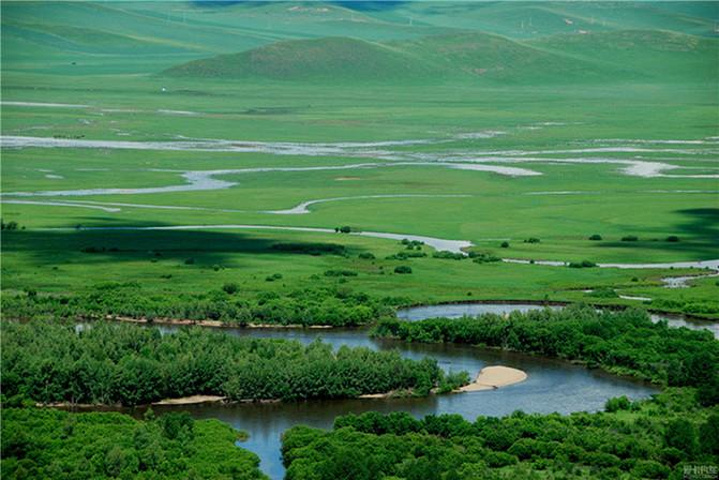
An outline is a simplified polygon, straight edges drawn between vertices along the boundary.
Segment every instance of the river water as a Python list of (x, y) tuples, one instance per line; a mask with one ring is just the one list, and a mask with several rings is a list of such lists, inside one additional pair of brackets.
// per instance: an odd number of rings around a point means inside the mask
[[(391, 340), (369, 338), (367, 329), (225, 329), (226, 333), (242, 337), (291, 339), (307, 344), (319, 338), (337, 348), (344, 345), (382, 350), (397, 350), (406, 358), (420, 359), (426, 356), (434, 357), (445, 371), (467, 370), (472, 378), (484, 367), (490, 365), (503, 365), (520, 369), (528, 373), (528, 379), (521, 383), (491, 391), (470, 392), (408, 399), (361, 399), (261, 404), (153, 406), (156, 413), (173, 410), (189, 411), (196, 419), (216, 418), (250, 434), (249, 440), (237, 444), (255, 453), (261, 458), (261, 469), (273, 479), (281, 479), (284, 474), (280, 451), (282, 433), (292, 426), (301, 424), (328, 429), (332, 427), (335, 417), (349, 413), (405, 411), (417, 417), (433, 414), (457, 413), (472, 421), (478, 416), (503, 416), (518, 410), (534, 413), (593, 411), (601, 409), (608, 398), (625, 395), (633, 399), (646, 398), (658, 390), (650, 385), (559, 361), (463, 345), (412, 344)], [(447, 305), (401, 310), (397, 316), (409, 320), (416, 320), (430, 316), (456, 317), (465, 314), (495, 313), (542, 308), (536, 305), (473, 304), (469, 305)], [(160, 327), (166, 334), (182, 327)]]

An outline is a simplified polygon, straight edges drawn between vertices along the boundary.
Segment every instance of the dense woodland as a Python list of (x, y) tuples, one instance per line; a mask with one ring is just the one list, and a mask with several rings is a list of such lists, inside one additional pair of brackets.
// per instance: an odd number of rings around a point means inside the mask
[(259, 457), (234, 445), (241, 434), (222, 422), (215, 420), (194, 421), (188, 414), (172, 413), (156, 418), (149, 411), (144, 421), (137, 421), (129, 416), (117, 413), (93, 413), (75, 414), (52, 409), (17, 408), (3, 408), (2, 413), (2, 467), (3, 478), (50, 480), (77, 480), (128, 479), (153, 480), (176, 479), (250, 480), (266, 478), (259, 469)]
[(340, 285), (335, 288), (310, 288), (297, 290), (282, 296), (272, 292), (264, 292), (251, 299), (237, 295), (237, 285), (227, 284), (205, 294), (153, 295), (144, 291), (137, 282), (109, 283), (95, 286), (88, 293), (73, 295), (39, 295), (33, 290), (15, 296), (2, 295), (3, 316), (15, 319), (47, 318), (104, 318), (108, 316), (121, 316), (151, 320), (161, 318), (199, 320), (217, 320), (239, 326), (251, 324), (280, 324), (350, 326), (362, 325), (393, 314), (393, 305), (407, 303), (405, 299), (387, 297), (382, 299), (376, 299), (360, 293), (354, 293)]
[(293, 427), (283, 436), (283, 457), (289, 480), (332, 480), (343, 477), (357, 480), (391, 478), (410, 480), (517, 479), (573, 478), (622, 479), (684, 479), (694, 466), (718, 465), (719, 459), (719, 410), (699, 407), (692, 389), (669, 389), (652, 400), (633, 403), (624, 398), (610, 401), (606, 407), (613, 412), (539, 415), (517, 412), (504, 418), (480, 417), (473, 422), (458, 415), (428, 416), (419, 421), (403, 411), (384, 415), (376, 412), (338, 417), (332, 432), (301, 426)]
[(700, 402), (709, 405), (719, 404), (719, 344), (710, 332), (668, 327), (666, 322), (653, 323), (644, 310), (598, 311), (588, 306), (575, 306), (560, 310), (548, 309), (523, 313), (514, 311), (507, 318), (492, 314), (458, 319), (431, 319), (415, 322), (388, 320), (378, 324), (373, 333), (380, 336), (389, 336), (412, 342), (440, 342), (479, 345), (586, 363), (589, 367), (599, 367), (613, 373), (630, 375), (663, 385), (698, 387)]
[(85, 328), (39, 321), (26, 323), (3, 322), (0, 331), (2, 335), (3, 397), (15, 403), (24, 398), (43, 403), (66, 402), (71, 403), (139, 405), (170, 398), (198, 395), (220, 395), (236, 400), (339, 398), (403, 390), (406, 394), (426, 395), (434, 388), (449, 390), (469, 381), (467, 374), (445, 376), (433, 358), (416, 361), (401, 358), (397, 352), (377, 352), (364, 348), (342, 347), (335, 352), (330, 345), (317, 341), (305, 347), (297, 341), (241, 338), (197, 327), (181, 329), (176, 333), (163, 335), (158, 328), (140, 328), (134, 325), (97, 323)]

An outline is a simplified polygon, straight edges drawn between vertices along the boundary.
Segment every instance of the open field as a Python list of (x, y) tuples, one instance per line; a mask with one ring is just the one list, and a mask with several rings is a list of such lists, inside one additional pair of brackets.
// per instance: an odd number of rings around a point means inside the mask
[[(14, 418), (3, 429), (3, 469), (9, 478), (53, 477), (91, 461), (100, 478), (264, 478), (322, 479), (439, 478), (685, 478), (688, 467), (714, 464), (719, 457), (717, 332), (695, 331), (719, 319), (719, 5), (715, 2), (177, 2), (2, 2), (2, 75), (0, 110), (3, 367), (2, 410)], [(124, 430), (94, 450), (77, 448), (65, 469), (63, 451), (100, 433), (104, 414), (93, 416), (14, 410), (59, 403), (145, 415), (144, 422), (107, 415)], [(489, 316), (456, 318), (438, 305), (440, 319), (396, 317), (403, 306), (487, 301)], [(206, 418), (221, 419), (250, 437), (223, 465), (204, 461), (213, 455), (192, 445), (213, 429), (221, 433), (215, 453), (224, 451), (235, 437)], [(389, 460), (355, 453), (386, 444), (408, 449)], [(62, 429), (49, 456), (38, 453), (46, 432)], [(176, 463), (162, 461), (163, 451), (188, 450)], [(660, 320), (628, 307), (679, 314)], [(526, 302), (528, 314), (491, 309)], [(101, 325), (94, 320), (127, 320), (125, 325)]]

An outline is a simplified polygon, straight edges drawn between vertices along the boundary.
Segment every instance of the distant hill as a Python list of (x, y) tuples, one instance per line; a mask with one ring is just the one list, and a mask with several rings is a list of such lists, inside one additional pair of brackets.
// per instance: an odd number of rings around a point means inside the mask
[[(62, 74), (147, 74), (169, 69), (174, 74), (228, 78), (272, 78), (285, 80), (335, 78), (415, 81), (421, 75), (424, 81), (451, 78), (512, 81), (552, 81), (564, 77), (588, 80), (623, 72), (611, 58), (597, 60), (583, 51), (581, 33), (591, 36), (607, 34), (607, 52), (611, 52), (612, 35), (630, 32), (661, 32), (707, 39), (717, 38), (718, 2), (622, 2), (600, 1), (572, 2), (392, 2), (379, 8), (356, 2), (126, 2), (108, 1), (59, 2), (1, 1), (3, 71)], [(665, 67), (681, 66), (688, 57), (667, 54)], [(265, 64), (269, 57), (288, 62), (285, 71)], [(631, 75), (652, 74), (653, 66), (647, 64)], [(247, 63), (239, 53), (254, 51), (255, 59)], [(226, 54), (220, 63), (209, 59)], [(352, 65), (338, 65), (347, 57)], [(187, 62), (199, 60), (191, 69)]]
[(336, 37), (313, 40), (284, 41), (235, 54), (223, 55), (185, 63), (166, 70), (165, 74), (175, 76), (245, 79), (255, 78), (288, 81), (328, 81), (361, 82), (374, 81), (433, 82), (449, 80), (533, 84), (587, 81), (658, 80), (684, 79), (705, 81), (717, 73), (719, 40), (672, 32), (652, 31), (617, 31), (595, 33), (587, 32), (559, 35), (528, 41), (521, 41), (479, 32), (427, 36), (423, 38), (376, 43), (356, 39)]
[(687, 80), (715, 82), (719, 75), (719, 39), (702, 37), (667, 31), (630, 30), (626, 31), (590, 33), (579, 35), (567, 35), (534, 40), (530, 44), (538, 48), (573, 56), (577, 58), (613, 68), (621, 69), (622, 73), (635, 78), (660, 78), (664, 80)]
[(239, 79), (248, 78), (264, 78), (278, 80), (396, 80), (438, 75), (441, 70), (405, 52), (390, 46), (350, 38), (333, 37), (313, 40), (284, 41), (235, 54), (222, 55), (206, 59), (189, 62), (166, 70), (166, 74), (174, 76), (184, 76)]

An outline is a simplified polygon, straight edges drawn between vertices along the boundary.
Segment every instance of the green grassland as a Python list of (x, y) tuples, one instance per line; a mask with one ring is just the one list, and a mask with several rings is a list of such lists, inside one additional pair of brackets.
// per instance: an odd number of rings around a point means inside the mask
[[(624, 293), (705, 305), (718, 314), (716, 279), (700, 280), (692, 289), (664, 289), (658, 279), (678, 271), (586, 269), (444, 260), (429, 257), (398, 261), (384, 258), (405, 248), (394, 241), (335, 234), (257, 230), (149, 231), (77, 231), (72, 227), (243, 224), (334, 228), (346, 224), (354, 229), (472, 241), (476, 250), (513, 258), (606, 262), (667, 262), (718, 258), (717, 178), (641, 177), (623, 175), (617, 163), (558, 163), (545, 160), (578, 158), (658, 161), (680, 166), (670, 174), (717, 174), (716, 147), (709, 144), (690, 145), (695, 153), (665, 152), (655, 146), (646, 152), (541, 153), (592, 147), (597, 139), (698, 141), (717, 135), (717, 40), (713, 32), (716, 3), (642, 3), (624, 7), (608, 3), (461, 4), (407, 3), (392, 9), (358, 10), (336, 5), (271, 3), (210, 8), (190, 3), (132, 2), (75, 3), (3, 2), (3, 102), (30, 102), (80, 105), (72, 108), (2, 105), (3, 136), (78, 137), (89, 140), (172, 142), (183, 138), (312, 143), (432, 140), (427, 143), (392, 147), (393, 152), (440, 158), (448, 152), (537, 151), (536, 161), (506, 164), (536, 171), (543, 175), (519, 177), (425, 165), (397, 165), (368, 156), (69, 148), (3, 148), (2, 193), (109, 188), (145, 188), (184, 184), (181, 172), (266, 167), (314, 167), (380, 163), (382, 168), (226, 174), (216, 178), (238, 183), (224, 190), (71, 197), (22, 197), (15, 200), (81, 201), (181, 207), (185, 210), (103, 205), (119, 212), (75, 207), (2, 203), (3, 221), (16, 221), (27, 230), (3, 233), (3, 290), (35, 290), (43, 294), (84, 292), (98, 282), (135, 280), (150, 294), (168, 295), (217, 289), (227, 282), (239, 282), (241, 295), (254, 296), (264, 291), (287, 292), (314, 283), (343, 286), (358, 292), (405, 297), (413, 303), (485, 299), (588, 300), (581, 288), (614, 287)], [(339, 243), (349, 248), (349, 257), (279, 253), (270, 246), (281, 243)], [(419, 194), (463, 197), (355, 198), (312, 205), (305, 215), (272, 215), (262, 211), (289, 209), (304, 201), (345, 197)], [(340, 280), (322, 276), (329, 269), (357, 270), (358, 276)], [(398, 264), (412, 265), (411, 276), (391, 273)], [(118, 248), (119, 252), (82, 253), (84, 247)], [(375, 261), (357, 259), (360, 252), (373, 252)], [(475, 134), (487, 131), (505, 132), (487, 139)], [(625, 235), (638, 235), (639, 242), (620, 242)], [(275, 272), (283, 275), (281, 282), (264, 280)], [(570, 195), (535, 195), (561, 191), (582, 192)], [(542, 239), (538, 244), (522, 243), (529, 236)], [(587, 240), (594, 233), (603, 235), (601, 242)], [(669, 235), (681, 237), (678, 243), (664, 241)], [(610, 299), (604, 302), (631, 304), (629, 300)]]

